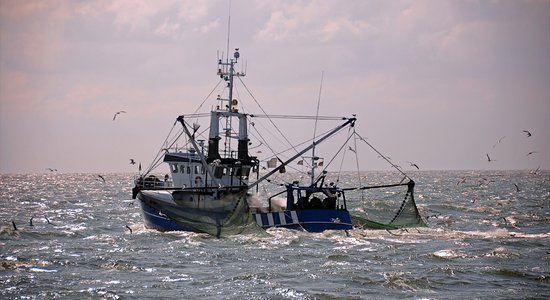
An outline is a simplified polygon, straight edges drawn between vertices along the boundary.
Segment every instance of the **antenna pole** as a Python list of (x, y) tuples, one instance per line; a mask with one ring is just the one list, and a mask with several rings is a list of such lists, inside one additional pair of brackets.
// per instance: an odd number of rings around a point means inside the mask
[[(315, 121), (314, 127), (313, 140), (315, 140), (316, 135), (316, 131), (319, 113), (320, 104), (322, 88), (324, 75), (324, 71), (322, 71), (321, 78), (320, 86), (319, 90), (317, 106)], [(312, 154), (312, 160), (311, 181), (311, 185), (315, 184), (314, 183), (315, 177), (315, 172), (314, 172), (316, 160), (315, 153), (315, 143), (313, 143)]]
[(229, 54), (230, 40), (230, 36), (231, 28), (230, 30), (231, 22), (231, 0), (229, 0), (228, 20), (228, 26), (227, 43), (227, 58), (229, 58)]

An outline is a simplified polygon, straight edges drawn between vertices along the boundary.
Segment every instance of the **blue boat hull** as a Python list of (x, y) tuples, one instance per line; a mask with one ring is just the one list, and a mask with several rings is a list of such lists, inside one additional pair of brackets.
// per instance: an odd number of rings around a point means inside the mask
[(144, 223), (147, 228), (154, 229), (161, 231), (196, 231), (191, 228), (176, 222), (160, 213), (159, 210), (147, 204), (142, 201), (139, 201), (141, 206)]
[[(272, 227), (281, 227), (300, 230), (304, 230), (310, 232), (321, 232), (327, 230), (349, 230), (353, 229), (351, 218), (349, 212), (345, 210), (306, 209), (304, 210), (297, 210), (277, 212), (257, 213), (252, 214), (259, 226), (265, 229)], [(185, 226), (161, 214), (159, 210), (139, 200), (141, 206), (144, 223), (147, 228), (155, 229), (161, 231), (186, 231), (197, 232), (193, 228)]]
[(288, 210), (280, 212), (257, 213), (253, 213), (257, 223), (264, 229), (272, 227), (281, 227), (304, 230), (310, 232), (322, 232), (326, 230), (349, 230), (353, 229), (351, 217), (348, 211), (344, 210), (312, 209), (304, 209), (302, 210)]

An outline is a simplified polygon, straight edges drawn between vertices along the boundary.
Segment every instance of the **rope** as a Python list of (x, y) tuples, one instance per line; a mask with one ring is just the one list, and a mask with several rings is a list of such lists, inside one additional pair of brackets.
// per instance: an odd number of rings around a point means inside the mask
[[(356, 133), (355, 128), (353, 128), (354, 138), (354, 145), (356, 162), (357, 174), (359, 182), (359, 186), (362, 186), (360, 173), (359, 166), (359, 161), (357, 153), (357, 137)], [(361, 190), (361, 201), (363, 201), (365, 197), (364, 196), (364, 190)]]
[[(203, 100), (201, 103), (194, 112), (194, 114), (197, 114), (197, 112), (201, 109), (205, 102), (209, 99), (212, 94), (218, 87), (223, 80), (224, 79), (220, 79), (213, 89), (210, 92)], [(198, 120), (198, 115), (197, 116), (197, 122)]]
[[(157, 155), (153, 161), (147, 169), (147, 170), (143, 175), (145, 176), (149, 174), (152, 170), (159, 166), (161, 162), (159, 161), (162, 159), (162, 155), (159, 154), (162, 153), (163, 147), (163, 145), (167, 142), (175, 127), (175, 123), (170, 130), (167, 136), (164, 140), (159, 150), (158, 149)], [(169, 147), (171, 147), (176, 140), (181, 136), (181, 132), (178, 136), (172, 143)]]
[[(352, 136), (353, 135), (348, 135), (348, 137), (346, 140), (334, 155), (328, 162), (324, 168), (323, 171), (325, 171), (342, 151), (345, 147)], [(337, 184), (339, 181), (340, 175), (342, 172), (342, 168), (345, 156), (345, 151), (344, 154), (342, 156), (342, 160), (340, 166), (340, 168), (337, 175)], [(317, 180), (319, 178), (318, 176)]]
[(302, 115), (271, 115), (251, 114), (250, 117), (261, 118), (284, 119), (305, 120), (310, 120), (329, 121), (346, 120), (346, 118), (344, 117), (319, 116), (318, 117), (314, 116)]
[[(263, 108), (254, 96), (240, 77), (237, 77), (251, 97), (255, 102), (264, 114), (267, 116), (267, 114)], [(297, 154), (299, 152), (286, 137), (280, 130), (272, 120), (269, 116), (267, 117), (270, 122), (275, 128), (279, 133), (285, 140), (294, 150)]]
[(394, 168), (407, 178), (410, 180), (413, 180), (405, 173), (396, 165), (373, 146), (369, 143), (366, 140), (366, 139), (361, 136), (357, 133), (355, 131), (355, 133), (359, 138), (361, 140), (365, 143), (374, 151), (387, 162)]
[[(170, 136), (175, 128), (176, 124), (174, 124), (167, 135), (159, 149), (155, 158), (151, 163), (143, 175), (144, 176), (148, 175), (151, 171), (159, 166), (163, 157), (161, 154), (165, 148), (164, 145), (168, 145), (167, 148), (171, 148), (177, 141), (181, 136), (183, 134), (183, 130), (181, 128), (171, 141), (169, 141)], [(185, 115), (184, 116), (196, 118), (197, 122), (199, 117), (209, 116), (209, 113), (197, 113), (203, 106), (205, 102), (209, 99), (212, 94), (218, 87), (223, 80), (221, 78), (210, 92), (203, 100), (194, 112), (193, 114)], [(203, 131), (200, 135), (202, 136)]]

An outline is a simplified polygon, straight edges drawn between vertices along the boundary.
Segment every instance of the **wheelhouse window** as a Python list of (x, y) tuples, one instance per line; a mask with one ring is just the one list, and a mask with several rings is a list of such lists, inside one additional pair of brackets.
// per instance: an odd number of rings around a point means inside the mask
[(242, 167), (238, 167), (234, 169), (234, 175), (239, 176), (248, 177), (250, 173), (251, 168), (248, 166), (244, 166)]
[(170, 164), (171, 172), (173, 173), (177, 173), (178, 171), (178, 166), (175, 164)]

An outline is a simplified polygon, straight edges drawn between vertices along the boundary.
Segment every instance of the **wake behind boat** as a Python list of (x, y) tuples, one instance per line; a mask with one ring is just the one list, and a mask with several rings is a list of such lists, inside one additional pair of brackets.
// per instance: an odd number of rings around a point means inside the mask
[[(371, 228), (396, 228), (406, 226), (423, 226), (424, 222), (417, 210), (413, 195), (414, 183), (410, 178), (388, 160), (404, 177), (400, 182), (387, 185), (340, 187), (338, 182), (327, 182), (328, 166), (335, 161), (336, 155), (324, 167), (324, 160), (315, 154), (316, 149), (328, 139), (347, 130), (348, 136), (335, 155), (345, 153), (351, 138), (365, 140), (355, 132), (356, 117), (337, 117), (275, 116), (243, 113), (242, 104), (233, 95), (236, 79), (249, 91), (241, 78), (246, 72), (234, 70), (240, 56), (237, 48), (232, 58), (218, 59), (218, 75), (225, 84), (225, 96), (218, 95), (213, 109), (208, 113), (196, 113), (179, 116), (150, 167), (136, 178), (132, 197), (138, 199), (142, 209), (145, 225), (161, 231), (178, 230), (208, 233), (217, 236), (256, 232), (272, 227), (284, 227), (315, 232), (327, 230), (348, 230), (353, 228), (354, 224)], [(275, 118), (281, 118), (286, 121), (297, 119), (328, 120), (341, 122), (336, 126), (301, 144), (301, 148), (291, 144), (287, 151), (275, 151), (270, 140), (262, 135), (258, 129), (259, 119), (268, 119), (267, 124), (275, 125)], [(395, 215), (389, 222), (375, 222), (363, 217), (352, 217), (348, 208), (346, 193), (381, 188), (405, 187), (406, 195)], [(258, 194), (258, 186), (278, 174), (285, 174), (287, 168), (295, 168), (291, 163), (298, 160), (297, 165), (309, 167), (310, 182), (306, 184), (297, 179), (281, 184), (283, 190), (270, 196)], [(250, 154), (249, 146), (256, 144), (270, 150), (271, 154), (262, 160)], [(156, 169), (164, 162), (169, 166), (169, 175), (155, 175)], [(202, 130), (199, 119), (209, 118), (208, 127)], [(248, 132), (252, 127), (256, 141), (252, 142)], [(280, 129), (276, 128), (279, 133), (289, 142)], [(250, 94), (258, 106), (255, 97)]]

